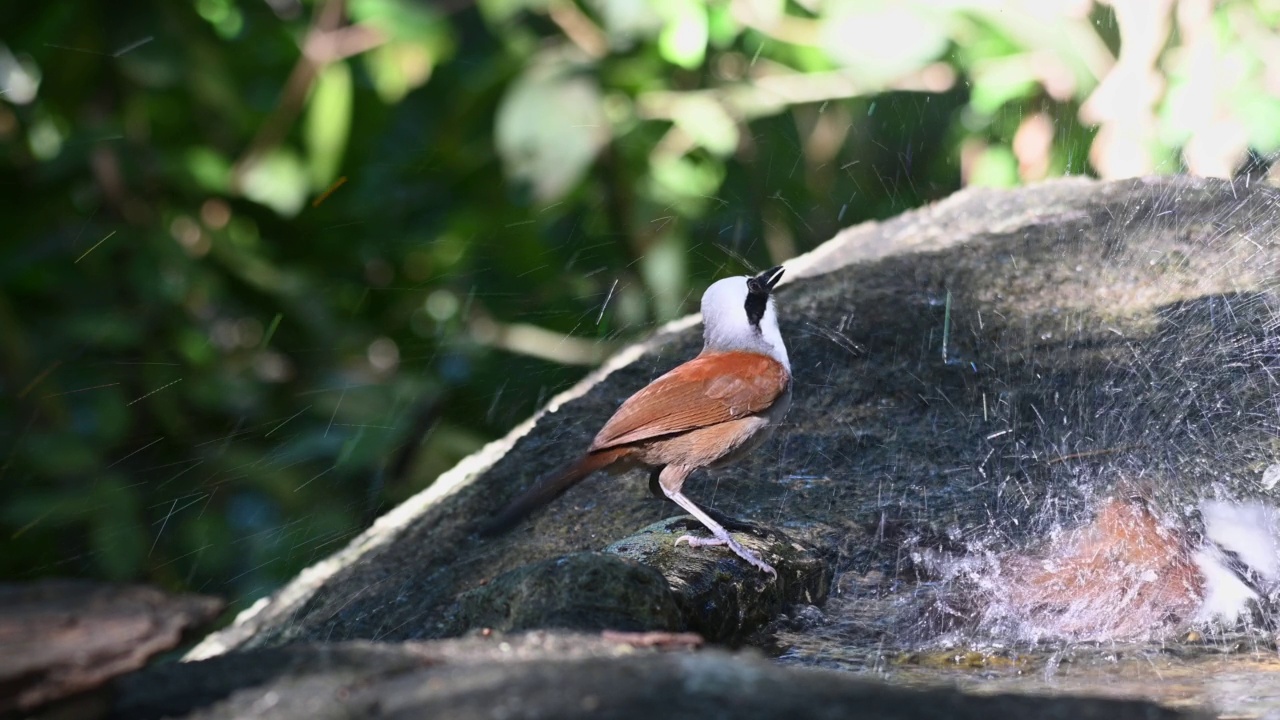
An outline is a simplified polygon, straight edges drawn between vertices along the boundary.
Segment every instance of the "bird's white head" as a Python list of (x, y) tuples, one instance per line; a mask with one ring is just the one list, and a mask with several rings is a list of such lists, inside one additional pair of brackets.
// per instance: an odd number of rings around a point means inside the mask
[(783, 267), (777, 266), (755, 276), (740, 276), (722, 279), (712, 284), (703, 295), (701, 305), (704, 327), (704, 349), (721, 351), (742, 350), (770, 355), (790, 371), (789, 359), (779, 329), (772, 291), (783, 274)]

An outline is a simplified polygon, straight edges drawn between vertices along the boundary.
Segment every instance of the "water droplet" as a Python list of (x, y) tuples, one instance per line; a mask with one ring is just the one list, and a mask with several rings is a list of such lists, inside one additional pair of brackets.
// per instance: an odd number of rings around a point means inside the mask
[(1264, 489), (1271, 490), (1280, 480), (1280, 463), (1269, 465), (1263, 473), (1261, 481)]

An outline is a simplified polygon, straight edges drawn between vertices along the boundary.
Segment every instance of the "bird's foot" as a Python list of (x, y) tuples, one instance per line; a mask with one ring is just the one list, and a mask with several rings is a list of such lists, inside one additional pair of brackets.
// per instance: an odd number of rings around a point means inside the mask
[(729, 544), (732, 540), (715, 537), (705, 538), (686, 534), (676, 539), (675, 545), (679, 545), (681, 542), (685, 542), (692, 547), (698, 547), (721, 546)]
[(706, 538), (689, 535), (684, 535), (676, 539), (675, 544), (678, 545), (682, 542), (686, 542), (692, 547), (726, 546), (733, 552), (751, 565), (776, 579), (777, 575), (776, 570), (761, 559), (754, 553), (741, 545), (730, 537), (716, 537)]

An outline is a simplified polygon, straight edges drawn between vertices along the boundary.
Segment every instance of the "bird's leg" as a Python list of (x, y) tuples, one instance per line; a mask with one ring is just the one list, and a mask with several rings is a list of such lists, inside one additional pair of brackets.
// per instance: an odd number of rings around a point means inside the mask
[[(700, 509), (715, 522), (730, 532), (745, 532), (764, 539), (770, 537), (771, 532), (766, 528), (749, 521), (735, 518), (711, 508), (698, 505)], [(651, 470), (649, 478), (649, 487), (651, 494), (660, 499), (665, 500), (670, 499), (663, 489), (660, 482), (660, 476), (664, 466), (659, 466)]]
[(776, 578), (777, 574), (774, 568), (735, 541), (724, 528), (693, 502), (680, 492), (684, 481), (693, 468), (671, 465), (667, 465), (659, 474), (659, 483), (666, 497), (676, 503), (696, 518), (713, 533), (714, 538), (698, 538), (688, 535), (682, 536), (675, 541), (677, 545), (684, 540), (694, 547), (720, 545), (727, 546), (730, 550), (753, 566)]

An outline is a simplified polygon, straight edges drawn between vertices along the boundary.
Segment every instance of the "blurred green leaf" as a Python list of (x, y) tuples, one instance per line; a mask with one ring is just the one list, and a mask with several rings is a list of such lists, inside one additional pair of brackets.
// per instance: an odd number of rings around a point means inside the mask
[(1025, 56), (1018, 56), (997, 60), (990, 60), (975, 66), (972, 70), (973, 83), (970, 104), (972, 110), (988, 118), (993, 115), (1008, 103), (1014, 100), (1028, 97), (1034, 93), (1037, 88), (1036, 80)]
[(729, 155), (738, 147), (739, 139), (737, 124), (720, 103), (706, 96), (689, 96), (679, 102), (673, 115), (674, 122), (700, 145), (715, 154), (723, 156)]
[(1018, 184), (1017, 160), (1011, 149), (1004, 146), (989, 146), (981, 152), (969, 178), (969, 185), (974, 186), (997, 187), (1009, 187)]
[(678, 66), (688, 69), (694, 69), (701, 65), (705, 57), (709, 31), (708, 24), (707, 8), (702, 0), (663, 0), (658, 6), (665, 17), (666, 22), (659, 37), (658, 48), (664, 59)]
[(1239, 116), (1245, 128), (1251, 147), (1260, 152), (1270, 154), (1280, 150), (1280, 99), (1262, 89), (1264, 88), (1248, 88), (1238, 100)]
[(939, 57), (948, 46), (948, 33), (945, 16), (906, 0), (861, 0), (857, 2), (836, 3), (830, 16), (821, 26), (822, 47), (834, 61), (848, 67), (873, 86), (883, 86), (893, 80), (918, 70)]
[(291, 217), (297, 214), (306, 202), (310, 181), (303, 164), (292, 150), (277, 148), (258, 161), (245, 173), (242, 191), (245, 197), (270, 208), (282, 216)]
[(362, 60), (381, 99), (388, 104), (398, 103), (408, 92), (426, 83), (435, 67), (452, 53), (454, 43), (449, 23), (433, 7), (413, 0), (353, 0), (350, 9), (353, 20), (371, 25), (387, 35), (388, 41), (364, 54)]
[(327, 65), (318, 75), (308, 105), (304, 126), (304, 131), (312, 188), (318, 190), (325, 189), (337, 176), (350, 129), (353, 98), (352, 78), (348, 65), (342, 61)]
[(435, 59), (427, 48), (416, 42), (391, 42), (374, 49), (363, 58), (376, 90), (383, 101), (388, 104), (398, 103), (410, 91), (426, 83), (434, 67)]
[(194, 147), (186, 151), (184, 159), (187, 172), (204, 191), (215, 193), (224, 193), (228, 190), (231, 170), (229, 161), (212, 149), (207, 147)]
[[(723, 4), (711, 4), (706, 7), (708, 26), (708, 44), (717, 49), (723, 50), (731, 47), (740, 36), (742, 28), (733, 15), (734, 9), (730, 3)], [(782, 9), (781, 3), (772, 3), (780, 10)]]
[(236, 37), (243, 27), (244, 20), (241, 12), (233, 0), (196, 0), (195, 5), (200, 15), (212, 25), (221, 37), (228, 39)]
[(351, 19), (359, 23), (368, 23), (393, 39), (422, 42), (442, 33), (443, 22), (436, 10), (429, 5), (411, 0), (349, 0), (349, 11)]
[(610, 129), (602, 107), (602, 96), (594, 78), (555, 58), (545, 58), (516, 80), (503, 99), (496, 117), (496, 144), (510, 178), (529, 185), (536, 201), (542, 203), (558, 199), (568, 192), (582, 177), (610, 136)]
[(664, 157), (655, 158), (651, 167), (654, 197), (661, 202), (670, 203), (698, 202), (712, 195), (724, 180), (723, 166), (710, 162), (697, 162), (687, 157)]
[(620, 49), (630, 48), (635, 42), (658, 35), (664, 27), (664, 16), (657, 11), (657, 4), (647, 0), (590, 0), (589, 5), (602, 20), (604, 29), (612, 42), (613, 47)]

